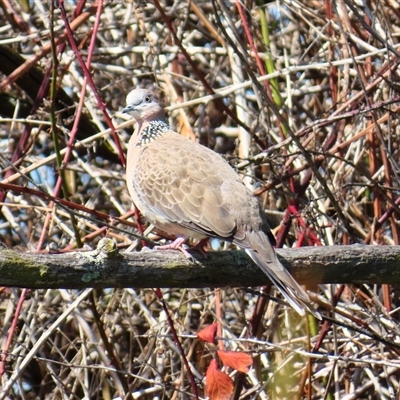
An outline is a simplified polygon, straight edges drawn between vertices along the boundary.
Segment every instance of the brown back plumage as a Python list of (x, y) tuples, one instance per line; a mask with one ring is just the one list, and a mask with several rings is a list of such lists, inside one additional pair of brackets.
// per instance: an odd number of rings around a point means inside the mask
[(303, 315), (306, 308), (315, 315), (320, 316), (309, 305), (308, 295), (297, 283), (278, 260), (267, 234), (270, 229), (261, 211), (257, 200), (243, 184), (239, 176), (221, 156), (209, 149), (182, 136), (171, 130), (166, 121), (163, 109), (157, 96), (151, 92), (143, 89), (134, 89), (127, 97), (127, 105), (122, 112), (131, 112), (138, 123), (129, 143), (127, 158), (127, 186), (135, 205), (150, 222), (164, 231), (180, 236), (202, 238), (209, 236), (233, 242), (246, 251), (254, 261), (269, 277), (296, 311)]

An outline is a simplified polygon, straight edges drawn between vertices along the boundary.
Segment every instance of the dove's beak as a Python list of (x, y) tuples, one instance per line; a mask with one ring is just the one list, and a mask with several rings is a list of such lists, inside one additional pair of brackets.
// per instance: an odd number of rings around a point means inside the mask
[(120, 111), (123, 113), (128, 113), (132, 111), (134, 111), (135, 108), (134, 105), (131, 105), (133, 104), (127, 106)]

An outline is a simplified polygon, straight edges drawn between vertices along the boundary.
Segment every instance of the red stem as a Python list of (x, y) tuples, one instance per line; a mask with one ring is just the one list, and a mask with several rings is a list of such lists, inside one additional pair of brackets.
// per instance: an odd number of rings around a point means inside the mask
[[(263, 64), (260, 58), (252, 36), (246, 17), (242, 6), (241, 1), (236, 1), (236, 5), (239, 12), (242, 23), (247, 39), (247, 40), (256, 60), (257, 65), (260, 75), (266, 75), (265, 69)], [(270, 99), (273, 100), (273, 98), (268, 80), (263, 82), (267, 92)]]
[(24, 301), (28, 292), (28, 289), (22, 289), (20, 297), (17, 306), (15, 310), (13, 318), (8, 334), (6, 343), (4, 348), (1, 352), (0, 367), (0, 377), (5, 373), (6, 360), (7, 362), (8, 349), (9, 349), (15, 332), (17, 327), (18, 321), (22, 307)]
[[(69, 42), (74, 53), (80, 65), (97, 101), (98, 106), (102, 112), (107, 123), (112, 133), (113, 138), (116, 144), (120, 160), (123, 166), (125, 167), (126, 161), (119, 139), (114, 126), (105, 106), (98, 92), (89, 70), (85, 63), (73, 37), (73, 33), (70, 26), (65, 9), (64, 4), (64, 0), (59, 0), (59, 7), (61, 12), (61, 16), (64, 22)], [(98, 12), (100, 8), (102, 11), (102, 0), (98, 0)], [(98, 22), (97, 17), (96, 19), (96, 25)]]

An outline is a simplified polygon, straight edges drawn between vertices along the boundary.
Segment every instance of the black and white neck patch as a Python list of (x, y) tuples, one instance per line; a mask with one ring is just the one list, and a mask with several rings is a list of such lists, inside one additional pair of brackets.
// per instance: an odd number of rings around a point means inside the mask
[(154, 140), (155, 140), (160, 137), (165, 133), (170, 130), (170, 127), (168, 123), (164, 120), (152, 120), (148, 125), (141, 133), (141, 136), (139, 141), (137, 142), (136, 146), (139, 147), (147, 144)]

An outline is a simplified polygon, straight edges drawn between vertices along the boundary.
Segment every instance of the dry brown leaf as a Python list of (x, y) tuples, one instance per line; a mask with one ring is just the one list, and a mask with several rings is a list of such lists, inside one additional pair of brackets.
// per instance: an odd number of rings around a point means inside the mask
[(251, 356), (243, 352), (225, 351), (218, 350), (217, 353), (223, 364), (244, 373), (247, 373), (249, 369), (253, 362)]
[(214, 323), (206, 327), (199, 332), (197, 334), (198, 338), (204, 341), (211, 343), (213, 343), (215, 340), (216, 335), (217, 331), (217, 323)]
[(234, 386), (232, 379), (218, 368), (217, 361), (213, 359), (210, 364), (207, 370), (206, 377), (206, 393), (210, 400), (229, 400), (233, 394)]

